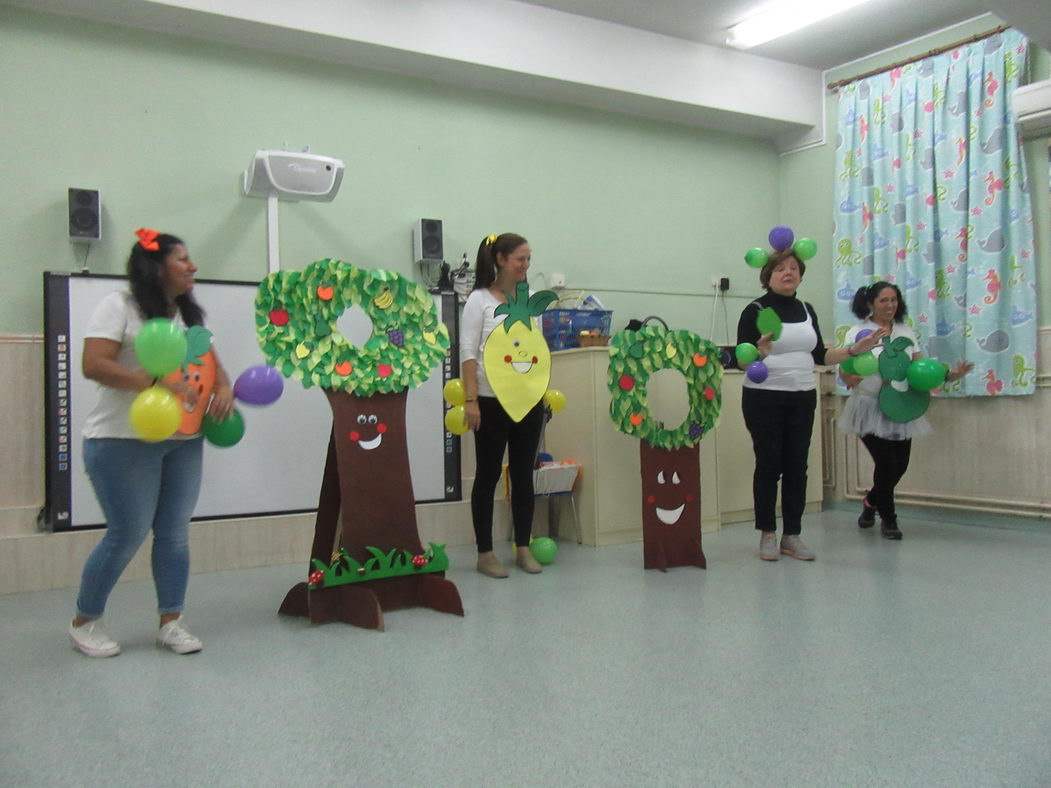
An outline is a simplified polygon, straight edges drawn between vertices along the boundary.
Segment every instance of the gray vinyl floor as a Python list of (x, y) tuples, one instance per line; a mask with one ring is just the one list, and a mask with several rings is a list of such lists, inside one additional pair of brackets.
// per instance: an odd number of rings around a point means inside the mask
[(807, 518), (803, 535), (818, 552), (817, 562), (760, 562), (751, 524), (730, 526), (703, 539), (710, 568), (643, 572), (641, 544), (593, 549), (562, 542), (556, 562), (535, 578), (516, 571), (505, 581), (475, 574), (472, 548), (452, 548), (453, 572), (468, 613), (463, 619), (418, 609), (388, 613), (385, 633), (278, 618), (275, 608), (304, 569), (294, 565), (193, 576), (186, 620), (206, 644), (202, 654), (181, 657), (155, 649), (152, 584), (124, 583), (115, 591), (106, 620), (125, 651), (113, 660), (88, 660), (70, 649), (65, 634), (75, 592), (63, 590), (0, 597), (0, 784), (5, 786), (108, 785), (133, 786), (490, 786), (782, 785), (1051, 786), (1051, 527), (1044, 523), (990, 527), (917, 513), (901, 518), (906, 540), (894, 544), (855, 527), (853, 511), (838, 510)]

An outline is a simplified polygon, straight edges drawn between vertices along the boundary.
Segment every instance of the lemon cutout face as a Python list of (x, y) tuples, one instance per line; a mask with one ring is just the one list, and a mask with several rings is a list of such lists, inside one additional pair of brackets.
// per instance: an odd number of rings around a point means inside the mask
[(508, 317), (493, 329), (486, 341), (483, 358), (486, 376), (500, 403), (513, 421), (518, 422), (539, 402), (548, 388), (551, 367), (550, 352), (542, 333), (533, 319), (557, 296), (550, 291), (542, 291), (530, 297), (527, 283), (519, 283), (515, 295), (508, 294), (508, 303), (500, 306), (494, 313), (498, 316), (504, 314)]

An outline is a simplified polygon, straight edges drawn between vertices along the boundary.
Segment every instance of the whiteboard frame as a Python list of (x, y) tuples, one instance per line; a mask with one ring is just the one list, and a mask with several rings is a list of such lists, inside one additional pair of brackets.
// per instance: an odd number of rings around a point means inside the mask
[[(240, 444), (224, 450), (206, 444), (201, 494), (193, 521), (316, 512), (332, 419), (328, 404), (320, 389), (305, 390), (297, 381), (287, 380), (281, 400), (263, 409), (238, 403), (248, 428)], [(106, 274), (44, 272), (45, 435), (45, 504), (41, 520), (46, 530), (63, 531), (105, 527), (104, 519), (82, 466), (82, 426), (94, 404), (96, 384), (82, 377), (80, 362), (87, 319), (101, 295), (126, 286), (126, 277)], [(409, 391), (406, 417), (411, 471), (417, 504), (462, 500), (460, 439), (444, 429), (443, 385), (459, 371), (458, 308), (455, 294), (434, 293), (435, 303), (450, 335), (450, 351), (424, 384)], [(255, 337), (254, 296), (258, 282), (196, 279), (195, 298), (205, 308), (208, 327), (215, 333), (217, 350), (232, 381), (248, 366), (265, 363)]]

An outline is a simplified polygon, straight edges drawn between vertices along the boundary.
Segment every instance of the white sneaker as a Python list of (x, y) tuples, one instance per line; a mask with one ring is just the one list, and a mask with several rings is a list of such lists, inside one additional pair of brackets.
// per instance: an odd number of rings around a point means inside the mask
[(203, 647), (202, 641), (182, 627), (183, 618), (180, 616), (161, 627), (156, 639), (156, 644), (160, 647), (167, 648), (178, 654), (187, 654), (201, 651)]
[(73, 647), (88, 657), (99, 658), (109, 657), (118, 655), (121, 650), (120, 645), (106, 634), (101, 628), (100, 621), (96, 619), (77, 627), (71, 623), (68, 632)]

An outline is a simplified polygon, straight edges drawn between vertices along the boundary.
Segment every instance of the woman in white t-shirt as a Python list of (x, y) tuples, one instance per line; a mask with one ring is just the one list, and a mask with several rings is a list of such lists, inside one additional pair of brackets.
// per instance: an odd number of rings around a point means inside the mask
[(539, 402), (520, 421), (515, 422), (502, 407), (487, 379), (483, 363), (484, 348), (490, 333), (504, 319), (494, 316), (495, 309), (508, 301), (505, 293), (513, 293), (518, 284), (525, 281), (531, 258), (531, 249), (525, 237), (512, 233), (488, 236), (481, 242), (476, 260), (475, 288), (467, 299), (462, 313), (460, 346), (462, 373), (466, 396), (465, 408), (468, 427), (475, 433), (476, 473), (471, 495), (472, 518), (479, 556), (477, 570), (490, 577), (505, 578), (509, 573), (493, 552), (492, 525), (494, 492), (501, 476), (504, 451), (506, 446), (511, 486), (511, 504), (517, 564), (523, 571), (534, 574), (541, 572), (541, 567), (529, 550), (534, 504), (533, 472), (544, 419), (543, 405)]
[(99, 303), (91, 317), (85, 336), (82, 368), (84, 376), (99, 383), (98, 402), (84, 424), (84, 464), (108, 524), (104, 536), (86, 561), (69, 636), (75, 648), (90, 657), (115, 656), (121, 647), (102, 630), (100, 623), (110, 592), (148, 534), (153, 531), (152, 566), (161, 623), (156, 644), (181, 654), (201, 651), (201, 641), (186, 630), (181, 617), (189, 573), (188, 524), (197, 500), (201, 478), (202, 441), (199, 434), (181, 435), (152, 444), (139, 439), (129, 425), (128, 411), (137, 394), (151, 385), (161, 385), (182, 396), (187, 409), (200, 405), (220, 421), (232, 413), (233, 395), (226, 372), (213, 353), (216, 383), (210, 392), (185, 380), (155, 380), (141, 368), (134, 351), (134, 338), (146, 319), (168, 318), (181, 328), (203, 325), (203, 312), (191, 295), (196, 269), (181, 239), (141, 228), (128, 260), (129, 290), (112, 292)]
[[(882, 537), (892, 540), (901, 540), (903, 535), (898, 526), (894, 496), (896, 486), (907, 470), (910, 458), (912, 439), (931, 433), (931, 427), (924, 416), (905, 422), (892, 421), (881, 410), (878, 399), (882, 385), (888, 385), (877, 372), (864, 377), (840, 371), (840, 377), (852, 391), (839, 424), (843, 432), (858, 435), (874, 461), (873, 486), (864, 498), (858, 524), (862, 529), (874, 526), (876, 512), (880, 515)], [(898, 287), (892, 283), (881, 281), (858, 290), (853, 299), (852, 310), (862, 321), (849, 330), (844, 340), (846, 344), (852, 344), (880, 330), (886, 331), (889, 341), (904, 337), (912, 342), (914, 360), (921, 357), (919, 341), (914, 331), (904, 323), (906, 308)], [(946, 375), (946, 381), (958, 380), (973, 368), (973, 364), (964, 361)], [(879, 357), (883, 348), (881, 343), (872, 350)]]

